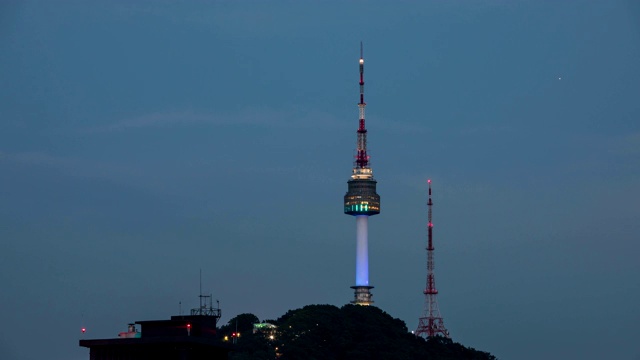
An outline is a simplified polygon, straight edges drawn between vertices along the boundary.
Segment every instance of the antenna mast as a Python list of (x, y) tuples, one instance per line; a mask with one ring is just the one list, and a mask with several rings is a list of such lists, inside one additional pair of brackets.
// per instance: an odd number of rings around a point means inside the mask
[(367, 131), (365, 125), (365, 110), (366, 104), (364, 101), (364, 69), (363, 46), (362, 41), (360, 44), (360, 51), (359, 68), (360, 78), (359, 82), (360, 90), (360, 102), (358, 103), (359, 111), (359, 126), (357, 132), (357, 151), (355, 165), (360, 168), (369, 168), (369, 157), (367, 153)]
[(199, 315), (200, 316), (212, 316), (216, 318), (216, 322), (220, 319), (221, 315), (221, 310), (219, 305), (219, 301), (217, 301), (217, 308), (212, 307), (212, 294), (208, 295), (203, 295), (202, 290), (202, 271), (200, 268), (200, 281), (199, 288), (200, 286), (199, 303), (199, 307), (196, 309), (191, 309), (190, 315), (193, 316)]
[(425, 294), (425, 301), (423, 315), (419, 319), (419, 323), (414, 335), (428, 338), (439, 335), (446, 338), (450, 338), (448, 330), (445, 328), (443, 320), (439, 310), (436, 296), (438, 292), (435, 285), (434, 266), (434, 257), (432, 212), (433, 203), (431, 196), (431, 181), (429, 178), (428, 183), (428, 226), (427, 263), (427, 286), (423, 293)]
[(202, 302), (204, 297), (202, 293), (202, 271), (200, 267), (199, 274), (199, 306), (202, 310), (203, 306)]

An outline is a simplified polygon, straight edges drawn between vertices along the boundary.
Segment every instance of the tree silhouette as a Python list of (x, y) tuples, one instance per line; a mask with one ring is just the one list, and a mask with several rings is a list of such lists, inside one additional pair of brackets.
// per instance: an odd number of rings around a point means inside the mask
[[(496, 360), (493, 355), (464, 346), (449, 339), (438, 337), (431, 338), (427, 341), (408, 332), (406, 324), (374, 306), (366, 306), (346, 305), (341, 308), (331, 305), (309, 305), (302, 308), (289, 311), (276, 320), (269, 321), (278, 326), (275, 339), (271, 340), (264, 334), (258, 333), (240, 337), (236, 351), (231, 354), (231, 359), (274, 359), (277, 352), (279, 360), (309, 359), (363, 360), (425, 359), (436, 360)], [(235, 325), (234, 321), (238, 319), (238, 324), (252, 320), (259, 321), (253, 314), (242, 314), (228, 322), (228, 326)]]

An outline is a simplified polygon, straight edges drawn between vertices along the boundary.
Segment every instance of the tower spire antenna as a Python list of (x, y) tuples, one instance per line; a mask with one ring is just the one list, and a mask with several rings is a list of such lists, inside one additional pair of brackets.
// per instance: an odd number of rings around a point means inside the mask
[(445, 326), (441, 315), (439, 309), (436, 297), (438, 293), (435, 284), (434, 267), (435, 269), (434, 258), (432, 210), (433, 207), (431, 185), (431, 181), (429, 178), (428, 183), (428, 219), (427, 230), (428, 236), (427, 249), (427, 281), (426, 288), (423, 292), (425, 295), (425, 302), (422, 317), (419, 318), (419, 323), (414, 335), (429, 338), (438, 335), (449, 338), (449, 333)]
[(359, 126), (357, 132), (357, 151), (355, 163), (357, 167), (364, 169), (369, 167), (369, 157), (367, 153), (367, 132), (365, 124), (365, 110), (366, 104), (364, 100), (364, 69), (363, 46), (361, 41), (359, 65), (359, 71), (360, 77), (359, 81), (360, 97), (358, 105), (359, 111)]
[(357, 132), (357, 143), (355, 161), (353, 167), (351, 178), (348, 182), (348, 190), (344, 197), (344, 213), (356, 217), (356, 285), (351, 287), (355, 292), (355, 298), (351, 303), (359, 305), (369, 305), (373, 303), (370, 291), (373, 287), (369, 285), (368, 260), (368, 217), (380, 213), (380, 197), (376, 191), (376, 182), (373, 178), (373, 173), (369, 163), (369, 157), (367, 153), (367, 131), (365, 125), (364, 76), (364, 69), (363, 46), (361, 41), (360, 46), (359, 73), (359, 82), (360, 96), (358, 105), (359, 111), (359, 124)]

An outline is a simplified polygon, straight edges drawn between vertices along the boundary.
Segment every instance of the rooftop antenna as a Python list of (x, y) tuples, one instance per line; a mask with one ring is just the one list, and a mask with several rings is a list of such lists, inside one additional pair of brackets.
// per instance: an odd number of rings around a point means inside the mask
[(200, 290), (199, 299), (199, 307), (197, 308), (191, 309), (190, 316), (212, 316), (216, 318), (216, 322), (220, 319), (221, 315), (221, 310), (219, 305), (219, 301), (217, 301), (217, 307), (214, 309), (212, 299), (212, 294), (207, 295), (203, 295), (202, 290), (202, 269), (200, 269), (199, 274), (199, 286)]
[(203, 298), (202, 291), (202, 270), (200, 267), (199, 274), (199, 305), (202, 310), (203, 305), (202, 302)]

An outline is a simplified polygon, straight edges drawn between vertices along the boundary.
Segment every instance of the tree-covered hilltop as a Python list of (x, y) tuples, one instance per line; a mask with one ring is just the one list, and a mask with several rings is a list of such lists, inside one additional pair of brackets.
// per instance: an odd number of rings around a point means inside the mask
[(392, 359), (469, 360), (496, 360), (493, 355), (464, 346), (449, 339), (438, 337), (432, 338), (426, 341), (411, 334), (402, 320), (396, 319), (375, 306), (364, 306), (346, 305), (341, 308), (331, 305), (309, 305), (302, 308), (289, 311), (278, 319), (263, 321), (277, 326), (276, 331), (266, 327), (254, 332), (254, 326), (259, 320), (254, 314), (242, 314), (232, 319), (219, 330), (220, 338), (233, 343), (234, 334), (241, 333), (236, 339), (236, 349), (230, 355), (230, 360), (259, 359), (269, 360), (277, 358), (281, 360), (300, 359), (318, 360), (335, 359), (353, 360)]

